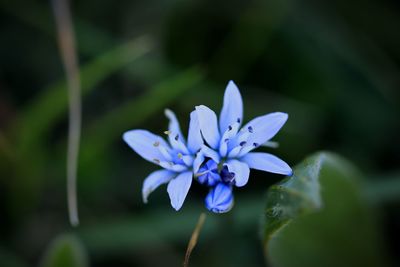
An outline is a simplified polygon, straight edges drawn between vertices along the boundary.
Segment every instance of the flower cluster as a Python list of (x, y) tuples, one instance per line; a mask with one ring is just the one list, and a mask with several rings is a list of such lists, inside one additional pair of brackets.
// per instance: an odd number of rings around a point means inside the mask
[(277, 112), (255, 118), (242, 127), (243, 111), (242, 98), (238, 89), (232, 80), (227, 86), (224, 96), (223, 106), (218, 120), (217, 116), (214, 111), (203, 105), (198, 106), (191, 112), (187, 140), (183, 137), (177, 118), (172, 111), (166, 109), (165, 113), (170, 122), (168, 129), (165, 133), (168, 137), (168, 143), (161, 137), (144, 130), (132, 130), (124, 133), (123, 139), (135, 152), (145, 159), (158, 165), (163, 168), (152, 173), (145, 179), (142, 190), (143, 200), (146, 204), (149, 194), (162, 184), (168, 183), (167, 189), (171, 202), (172, 207), (177, 211), (181, 208), (192, 183), (193, 179), (211, 189), (205, 199), (206, 208), (215, 213), (221, 213), (229, 211), (233, 205), (233, 188), (245, 186), (249, 180), (250, 168), (285, 175), (292, 175), (292, 169), (283, 161), (272, 154), (261, 152), (251, 152), (258, 147), (269, 144), (269, 140), (274, 137), (284, 124), (289, 116), (285, 113)]

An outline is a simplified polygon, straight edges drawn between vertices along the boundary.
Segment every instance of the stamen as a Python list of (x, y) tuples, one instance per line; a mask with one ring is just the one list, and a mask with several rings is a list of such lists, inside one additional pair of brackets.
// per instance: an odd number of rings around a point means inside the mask
[(230, 131), (232, 130), (232, 126), (230, 124), (228, 127), (229, 132)]
[(175, 137), (175, 140), (178, 141), (179, 137), (178, 133)]
[(167, 131), (164, 131), (164, 134), (169, 135), (171, 133), (168, 129)]
[(160, 160), (157, 159), (153, 159), (153, 160), (156, 164), (160, 164)]
[(196, 178), (200, 177), (201, 176), (208, 173), (209, 172), (207, 169), (207, 171), (195, 173), (194, 176)]
[(225, 143), (229, 142), (229, 138), (226, 138), (224, 141)]
[(161, 142), (158, 141), (154, 142), (153, 146), (156, 147), (157, 147), (161, 144), (159, 143)]
[(241, 119), (239, 118), (237, 118), (237, 123), (240, 123), (241, 121)]
[(257, 143), (253, 143), (254, 148), (255, 147), (258, 147), (259, 144)]
[(253, 133), (253, 129), (252, 126), (248, 126), (248, 131), (251, 133)]
[(246, 141), (242, 141), (242, 143), (241, 141), (239, 145), (242, 146), (246, 145), (247, 142)]

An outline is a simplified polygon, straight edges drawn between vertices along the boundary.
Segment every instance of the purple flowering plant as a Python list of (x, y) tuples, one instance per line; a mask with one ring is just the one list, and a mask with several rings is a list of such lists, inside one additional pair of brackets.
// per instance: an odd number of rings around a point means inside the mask
[(221, 213), (228, 212), (233, 206), (233, 187), (244, 187), (248, 181), (251, 169), (286, 175), (292, 175), (292, 170), (288, 164), (272, 154), (261, 152), (253, 152), (253, 150), (268, 143), (278, 132), (286, 122), (288, 117), (286, 113), (276, 112), (257, 117), (246, 124), (242, 127), (243, 113), (243, 101), (239, 90), (233, 81), (229, 81), (225, 91), (222, 109), (218, 121), (216, 113), (204, 105), (197, 106), (191, 113), (187, 140), (183, 137), (177, 118), (172, 111), (166, 109), (165, 113), (170, 122), (167, 133), (168, 142), (161, 137), (144, 130), (133, 130), (123, 133), (123, 140), (137, 153), (146, 160), (159, 165), (162, 169), (153, 172), (145, 179), (142, 190), (143, 200), (146, 204), (149, 194), (162, 184), (168, 183), (167, 189), (173, 209), (179, 210), (182, 206), (190, 188), (193, 180), (210, 188), (209, 192), (205, 199), (206, 208), (215, 213)]

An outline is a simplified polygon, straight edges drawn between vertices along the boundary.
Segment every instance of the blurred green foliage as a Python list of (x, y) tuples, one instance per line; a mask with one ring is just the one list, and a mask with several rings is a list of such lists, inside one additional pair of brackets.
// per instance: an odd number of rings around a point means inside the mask
[[(345, 156), (361, 169), (363, 183), (351, 186), (346, 190), (365, 193), (365, 200), (377, 211), (366, 216), (373, 216), (381, 233), (382, 249), (398, 264), (399, 240), (394, 237), (400, 232), (400, 153), (400, 90), (400, 9), (396, 1), (331, 0), (327, 2), (286, 0), (218, 1), (126, 1), (71, 1), (77, 38), (83, 86), (83, 129), (78, 184), (78, 198), (82, 225), (77, 230), (68, 226), (65, 189), (65, 164), (67, 121), (67, 96), (63, 71), (55, 38), (55, 27), (49, 3), (40, 1), (0, 0), (1, 41), (0, 50), (0, 266), (37, 266), (52, 241), (64, 232), (73, 232), (87, 249), (91, 266), (176, 266), (182, 263), (185, 247), (200, 212), (204, 210), (202, 200), (206, 193), (205, 188), (195, 184), (181, 212), (177, 213), (170, 208), (167, 193), (162, 188), (152, 194), (149, 205), (144, 206), (141, 201), (141, 183), (154, 166), (144, 162), (123, 144), (120, 137), (123, 131), (133, 128), (145, 128), (161, 134), (168, 124), (162, 110), (167, 107), (176, 111), (185, 130), (189, 113), (195, 105), (205, 104), (218, 110), (227, 81), (231, 79), (237, 83), (243, 94), (246, 118), (275, 111), (289, 112), (290, 119), (276, 139), (281, 145), (275, 153), (293, 165), (315, 150), (328, 149)], [(264, 266), (263, 250), (257, 226), (263, 211), (265, 190), (282, 177), (253, 171), (247, 188), (235, 190), (235, 208), (226, 215), (209, 215), (198, 245), (192, 255), (191, 266)], [(347, 192), (331, 198), (347, 208), (342, 211), (349, 215), (359, 207), (348, 204)], [(328, 179), (341, 183), (341, 174), (334, 170)], [(340, 237), (341, 231), (332, 230)]]
[(267, 193), (267, 203), (265, 211), (264, 232), (264, 244), (265, 254), (272, 266), (285, 266), (289, 267), (300, 266), (388, 266), (379, 230), (376, 225), (375, 213), (371, 209), (363, 194), (360, 175), (350, 163), (332, 154), (324, 152), (309, 157), (294, 168), (294, 176), (287, 178), (277, 185), (271, 186)]
[(83, 246), (79, 240), (75, 236), (71, 235), (61, 235), (56, 238), (49, 246), (40, 264), (41, 267), (85, 267), (89, 266), (86, 252)]

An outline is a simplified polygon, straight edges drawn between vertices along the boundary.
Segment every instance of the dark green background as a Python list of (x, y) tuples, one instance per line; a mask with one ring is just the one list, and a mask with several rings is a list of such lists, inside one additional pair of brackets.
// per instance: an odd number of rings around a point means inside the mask
[[(189, 116), (195, 105), (204, 104), (219, 112), (226, 83), (232, 79), (237, 83), (243, 96), (246, 121), (255, 116), (276, 111), (289, 112), (289, 120), (275, 139), (281, 146), (273, 152), (293, 166), (315, 150), (331, 150), (354, 162), (364, 174), (365, 188), (370, 204), (376, 207), (386, 251), (399, 265), (400, 197), (400, 8), (398, 1), (343, 1), (277, 1), (170, 1), (162, 0), (140, 1), (85, 0), (71, 2), (83, 82), (83, 123), (78, 186), (81, 226), (73, 230), (68, 223), (65, 190), (65, 164), (67, 125), (67, 93), (63, 84), (64, 74), (57, 45), (55, 25), (49, 1), (0, 0), (0, 266), (37, 266), (51, 241), (63, 233), (75, 233), (88, 252), (91, 266), (180, 266), (186, 245), (200, 212), (205, 211), (203, 200), (207, 190), (199, 185), (194, 185), (181, 211), (177, 213), (170, 208), (165, 186), (150, 195), (148, 206), (143, 204), (141, 198), (142, 180), (157, 167), (144, 161), (122, 142), (121, 135), (126, 129), (145, 128), (161, 135), (168, 125), (162, 111), (167, 107), (173, 109), (186, 130)], [(263, 266), (264, 262), (258, 226), (263, 208), (266, 188), (280, 180), (280, 176), (253, 171), (248, 185), (235, 191), (235, 208), (226, 215), (209, 215), (198, 245), (192, 256), (192, 266)]]

